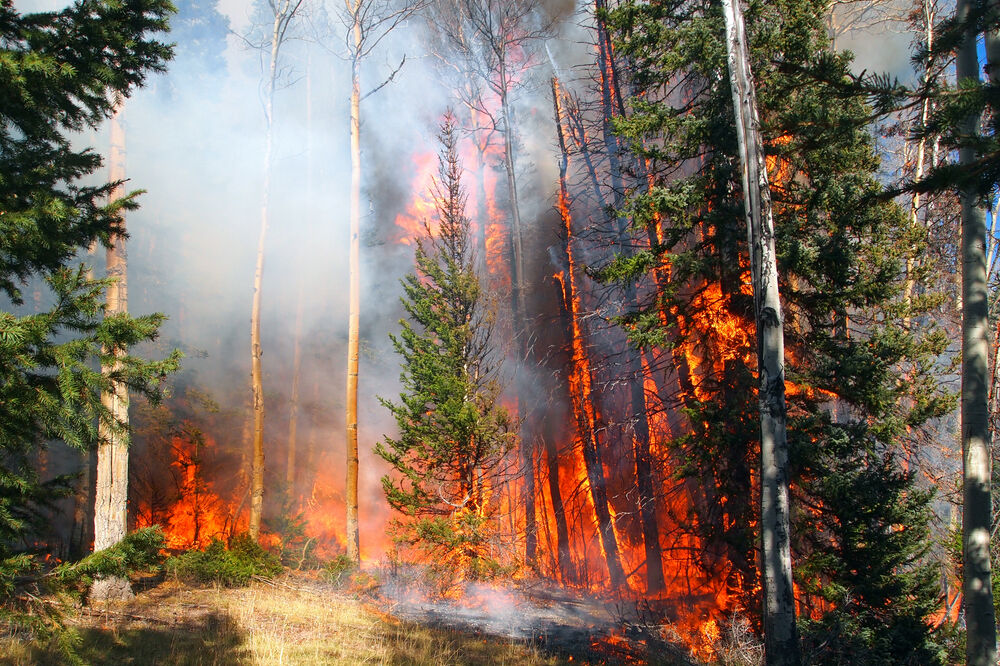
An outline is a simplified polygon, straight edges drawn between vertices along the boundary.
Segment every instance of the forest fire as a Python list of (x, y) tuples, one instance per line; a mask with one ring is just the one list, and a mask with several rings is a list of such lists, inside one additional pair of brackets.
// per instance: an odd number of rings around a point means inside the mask
[[(851, 88), (850, 57), (825, 41), (832, 19), (820, 6), (756, 7), (745, 27), (741, 3), (723, 0), (723, 17), (686, 3), (347, 0), (342, 17), (348, 68), (331, 56), (340, 48), (300, 21), (329, 13), (298, 1), (263, 5), (251, 25), (217, 3), (178, 3), (176, 74), (169, 69), (168, 9), (155, 2), (106, 16), (83, 7), (27, 18), (11, 7), (4, 50), (14, 63), (46, 63), (58, 44), (78, 45), (89, 67), (62, 78), (10, 79), (11, 164), (26, 182), (11, 182), (0, 221), (12, 239), (0, 323), (5, 369), (0, 427), (0, 592), (62, 563), (81, 561), (89, 551), (144, 545), (184, 587), (227, 559), (250, 558), (238, 576), (209, 582), (275, 588), (296, 579), (326, 601), (349, 591), (401, 618), (541, 647), (545, 658), (645, 664), (654, 651), (683, 663), (762, 663), (764, 652), (834, 664), (845, 655), (871, 655), (870, 663), (943, 663), (961, 629), (972, 646), (988, 615), (986, 568), (975, 569), (969, 545), (989, 532), (987, 471), (968, 463), (1000, 422), (1000, 342), (975, 369), (992, 411), (971, 413), (963, 358), (962, 399), (955, 399), (958, 327), (971, 313), (955, 221), (974, 205), (924, 189), (952, 177), (951, 98), (924, 102), (920, 125), (893, 127), (893, 144), (919, 138), (919, 158), (897, 164), (907, 185), (888, 185), (893, 168), (863, 95)], [(94, 574), (95, 602), (129, 596), (130, 580), (118, 570)], [(931, 80), (940, 67), (929, 37), (940, 21), (927, 17), (926, 94), (964, 89)], [(133, 181), (150, 196), (128, 201), (114, 182)], [(38, 156), (52, 155), (52, 182), (38, 184)], [(233, 44), (260, 44), (258, 69)], [(1000, 260), (980, 284), (993, 301)], [(164, 72), (161, 84), (139, 93), (152, 72)], [(234, 105), (257, 92), (263, 105)], [(94, 93), (76, 100), (73, 84)]]
[[(329, 471), (339, 469), (339, 462), (325, 456), (318, 461), (315, 478), (309, 497), (303, 498), (300, 510), (305, 522), (305, 535), (316, 542), (316, 555), (323, 559), (330, 559), (344, 552), (345, 517), (346, 505), (343, 490), (343, 480), (338, 474), (336, 478)], [(370, 539), (365, 539), (366, 544)]]
[(437, 155), (433, 152), (415, 154), (413, 162), (413, 174), (410, 190), (413, 194), (405, 211), (399, 213), (395, 219), (395, 224), (399, 231), (395, 241), (402, 244), (409, 245), (425, 235), (428, 227), (432, 233), (436, 230), (437, 221), (436, 206), (434, 199), (437, 176)]
[(213, 481), (204, 468), (206, 459), (210, 459), (217, 449), (215, 439), (196, 431), (188, 436), (176, 435), (169, 441), (173, 459), (169, 464), (169, 475), (172, 481), (165, 493), (159, 492), (147, 498), (140, 498), (135, 511), (136, 528), (158, 525), (163, 528), (168, 549), (204, 548), (213, 538), (225, 540), (240, 529), (241, 517), (237, 501), (225, 499), (217, 493)]

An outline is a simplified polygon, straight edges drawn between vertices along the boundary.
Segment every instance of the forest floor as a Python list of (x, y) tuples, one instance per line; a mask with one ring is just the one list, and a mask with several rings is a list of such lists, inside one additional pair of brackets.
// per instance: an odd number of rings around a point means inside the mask
[[(609, 621), (592, 622), (601, 609), (563, 598), (529, 602), (527, 607), (488, 598), (477, 604), (420, 602), (402, 598), (401, 594), (377, 595), (330, 585), (303, 576), (287, 575), (275, 581), (258, 581), (245, 588), (196, 588), (171, 580), (152, 582), (131, 601), (110, 605), (71, 608), (63, 618), (74, 652), (83, 664), (165, 664), (176, 665), (249, 664), (525, 665), (604, 664), (692, 664), (676, 646), (633, 639), (608, 632)], [(67, 664), (66, 653), (31, 640), (0, 637), (0, 665)]]

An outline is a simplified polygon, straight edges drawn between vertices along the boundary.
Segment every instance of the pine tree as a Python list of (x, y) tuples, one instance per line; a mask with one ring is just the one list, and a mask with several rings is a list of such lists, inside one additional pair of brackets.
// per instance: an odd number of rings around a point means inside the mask
[[(61, 12), (21, 15), (9, 2), (0, 6), (0, 92), (0, 161), (0, 287), (8, 302), (0, 313), (0, 591), (9, 593), (15, 573), (30, 562), (26, 555), (17, 553), (39, 516), (38, 509), (65, 485), (62, 480), (42, 481), (32, 467), (33, 456), (52, 439), (84, 450), (98, 444), (98, 423), (120, 431), (125, 428), (100, 401), (100, 393), (117, 384), (155, 399), (160, 379), (177, 367), (177, 353), (161, 361), (146, 361), (127, 352), (133, 346), (155, 338), (163, 316), (102, 315), (102, 299), (109, 280), (90, 280), (86, 266), (74, 266), (76, 254), (98, 240), (108, 248), (121, 232), (119, 214), (137, 207), (136, 193), (106, 203), (116, 183), (92, 186), (80, 182), (101, 167), (101, 158), (92, 151), (72, 148), (69, 135), (109, 119), (117, 104), (154, 71), (162, 71), (172, 49), (155, 38), (166, 29), (172, 6), (165, 0), (130, 0), (124, 3), (99, 0), (81, 0)], [(24, 315), (21, 289), (32, 280), (46, 283), (52, 305), (45, 311)], [(102, 374), (98, 368), (114, 364), (114, 371)]]
[[(746, 20), (774, 206), (779, 274), (785, 320), (794, 563), (801, 605), (832, 622), (837, 614), (854, 622), (852, 632), (833, 637), (805, 622), (804, 657), (809, 663), (935, 663), (937, 656), (926, 620), (936, 597), (923, 556), (928, 539), (928, 499), (900, 469), (894, 452), (926, 419), (945, 413), (953, 402), (934, 387), (931, 360), (945, 348), (942, 334), (900, 325), (903, 315), (917, 317), (901, 304), (903, 273), (896, 241), (907, 222), (899, 207), (885, 200), (874, 174), (878, 167), (863, 97), (847, 89), (849, 56), (830, 53), (823, 21), (827, 5), (810, 0), (749, 3)], [(627, 208), (637, 231), (654, 239), (628, 262), (613, 264), (604, 277), (645, 275), (649, 305), (623, 319), (636, 345), (684, 349), (675, 379), (689, 431), (674, 441), (674, 453), (698, 485), (696, 530), (704, 547), (703, 567), (730, 582), (736, 609), (758, 614), (758, 572), (752, 547), (757, 520), (743, 508), (754, 505), (756, 442), (759, 423), (751, 379), (755, 373), (753, 304), (750, 291), (737, 146), (726, 67), (721, 6), (700, 1), (623, 3), (610, 14), (623, 57), (630, 61), (635, 91), (629, 116), (618, 127), (650, 169), (650, 180), (633, 186)], [(839, 588), (840, 598), (823, 603), (812, 594)], [(651, 278), (651, 266), (669, 277), (658, 282)], [(837, 641), (849, 639), (853, 648), (840, 653)], [(872, 502), (862, 512), (858, 497)]]
[(462, 188), (454, 118), (447, 114), (440, 132), (439, 178), (433, 190), (437, 209), (437, 230), (427, 226), (427, 236), (416, 243), (416, 271), (405, 278), (403, 304), (410, 320), (401, 320), (402, 332), (390, 336), (397, 353), (402, 357), (402, 392), (398, 402), (381, 401), (394, 415), (400, 432), (398, 438), (387, 437), (375, 447), (376, 453), (395, 468), (396, 477), (385, 476), (381, 481), (389, 504), (404, 515), (402, 538), (435, 555), (435, 562), (453, 562), (471, 576), (482, 576), (498, 564), (489, 553), (490, 519), (496, 508), (490, 499), (499, 475), (499, 462), (516, 440), (508, 412), (498, 402), (501, 389), (491, 339), (493, 317), (485, 305), (474, 263), (469, 221), (465, 214), (466, 197)]

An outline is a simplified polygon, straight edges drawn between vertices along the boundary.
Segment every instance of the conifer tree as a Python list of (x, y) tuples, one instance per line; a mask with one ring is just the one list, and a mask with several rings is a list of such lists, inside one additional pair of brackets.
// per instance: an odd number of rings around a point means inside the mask
[[(39, 515), (37, 510), (63, 485), (61, 480), (42, 481), (31, 466), (35, 454), (53, 439), (83, 449), (97, 445), (99, 424), (121, 431), (125, 427), (100, 400), (100, 393), (116, 385), (156, 398), (159, 380), (178, 365), (176, 352), (163, 361), (146, 361), (127, 352), (132, 346), (155, 338), (163, 315), (132, 317), (124, 313), (102, 316), (102, 300), (108, 280), (88, 280), (86, 267), (74, 265), (76, 254), (98, 240), (108, 248), (120, 234), (120, 212), (137, 208), (136, 193), (106, 202), (116, 183), (88, 186), (80, 181), (101, 168), (101, 158), (91, 150), (72, 147), (69, 135), (109, 119), (120, 100), (145, 81), (148, 72), (161, 71), (172, 50), (156, 38), (166, 27), (172, 8), (167, 0), (80, 0), (61, 12), (22, 15), (9, 3), (0, 4), (0, 118), (0, 289), (7, 300), (0, 314), (0, 593), (9, 593), (15, 573), (28, 564), (28, 557), (17, 552)], [(35, 314), (23, 314), (21, 289), (30, 281), (43, 281), (49, 290), (51, 307)], [(101, 374), (100, 366), (115, 366), (111, 372)]]
[(462, 188), (455, 122), (450, 111), (443, 121), (440, 134), (439, 177), (433, 192), (437, 208), (436, 231), (427, 223), (427, 236), (416, 243), (416, 271), (405, 278), (403, 304), (408, 316), (399, 335), (390, 336), (397, 353), (402, 357), (402, 392), (398, 402), (382, 401), (396, 419), (400, 434), (376, 445), (376, 453), (393, 467), (397, 475), (383, 477), (382, 483), (389, 504), (403, 515), (403, 538), (449, 562), (455, 557), (468, 575), (483, 576), (497, 561), (488, 554), (490, 518), (495, 510), (490, 498), (499, 476), (499, 462), (516, 440), (509, 414), (498, 402), (501, 391), (491, 338), (493, 318), (484, 301), (474, 261), (469, 219), (465, 215), (466, 196)]
[[(867, 124), (870, 113), (861, 96), (847, 90), (849, 56), (831, 53), (823, 22), (826, 5), (806, 0), (750, 3), (745, 17), (774, 206), (778, 268), (785, 320), (788, 438), (792, 489), (792, 553), (803, 613), (822, 618), (818, 624), (803, 621), (804, 662), (813, 663), (935, 663), (940, 659), (926, 619), (936, 599), (925, 557), (928, 542), (929, 496), (916, 490), (912, 474), (901, 471), (894, 452), (927, 419), (947, 412), (954, 402), (935, 388), (931, 360), (945, 348), (944, 336), (917, 326), (900, 326), (903, 272), (895, 242), (907, 224), (901, 209), (884, 199), (875, 176), (878, 166)], [(688, 428), (672, 447), (684, 471), (699, 482), (694, 526), (704, 548), (702, 567), (730, 582), (736, 610), (759, 614), (758, 571), (752, 547), (756, 520), (740, 512), (754, 503), (753, 465), (759, 420), (751, 379), (755, 373), (753, 303), (750, 294), (737, 145), (726, 66), (722, 7), (712, 1), (622, 2), (610, 15), (622, 57), (629, 59), (635, 95), (618, 129), (651, 170), (649, 181), (633, 185), (626, 209), (641, 236), (656, 228), (645, 250), (605, 271), (604, 278), (644, 275), (648, 305), (623, 319), (635, 344), (683, 349), (689, 377), (674, 377)], [(658, 282), (650, 275), (654, 267), (669, 277)]]

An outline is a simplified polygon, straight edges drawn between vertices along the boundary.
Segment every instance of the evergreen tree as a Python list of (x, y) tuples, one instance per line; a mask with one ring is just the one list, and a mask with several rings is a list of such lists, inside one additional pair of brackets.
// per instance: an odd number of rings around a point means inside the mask
[[(22, 550), (40, 506), (66, 485), (64, 479), (42, 481), (32, 466), (37, 452), (51, 439), (82, 449), (97, 444), (99, 422), (119, 431), (124, 428), (101, 403), (100, 393), (116, 383), (155, 399), (159, 380), (178, 365), (176, 352), (163, 361), (147, 361), (126, 352), (132, 347), (155, 337), (163, 315), (131, 317), (123, 313), (102, 317), (102, 299), (108, 281), (88, 279), (86, 266), (73, 266), (76, 253), (98, 241), (108, 247), (121, 232), (119, 213), (136, 208), (136, 193), (106, 203), (116, 183), (89, 186), (80, 182), (100, 168), (102, 159), (90, 150), (72, 148), (70, 134), (95, 127), (110, 116), (120, 100), (145, 81), (148, 72), (162, 71), (172, 49), (155, 38), (165, 30), (172, 8), (168, 0), (80, 0), (62, 12), (21, 15), (8, 1), (0, 4), (0, 212), (0, 288), (8, 301), (0, 312), (0, 590), (9, 594), (13, 576), (30, 562)], [(27, 314), (20, 291), (31, 279), (46, 283), (52, 306)], [(99, 367), (117, 362), (114, 371), (102, 375)]]
[(398, 402), (381, 401), (394, 415), (401, 434), (376, 445), (376, 453), (394, 467), (396, 477), (385, 476), (381, 481), (389, 504), (404, 515), (402, 538), (433, 554), (436, 562), (450, 562), (474, 577), (486, 575), (497, 563), (490, 553), (490, 520), (496, 508), (491, 500), (499, 475), (498, 463), (515, 442), (510, 415), (498, 402), (501, 389), (491, 341), (493, 318), (483, 300), (479, 277), (475, 271), (469, 220), (465, 214), (466, 197), (462, 188), (454, 120), (450, 112), (443, 121), (440, 135), (439, 178), (433, 192), (437, 208), (437, 230), (427, 224), (427, 236), (416, 243), (416, 271), (405, 278), (403, 304), (410, 321), (401, 320), (402, 333), (390, 336), (397, 353), (402, 357), (402, 392)]
[[(939, 659), (926, 619), (937, 598), (924, 556), (928, 542), (929, 499), (900, 468), (894, 452), (916, 426), (947, 411), (954, 402), (934, 388), (932, 359), (944, 349), (944, 335), (900, 323), (927, 301), (902, 304), (899, 242), (907, 221), (896, 205), (885, 201), (875, 175), (878, 167), (863, 97), (847, 90), (849, 56), (830, 52), (824, 24), (826, 4), (809, 0), (749, 4), (746, 19), (774, 204), (779, 273), (785, 320), (794, 561), (802, 605), (822, 622), (851, 621), (851, 629), (832, 640), (816, 623), (803, 622), (805, 661), (828, 663), (934, 663)], [(673, 0), (642, 3), (624, 2), (609, 14), (622, 57), (629, 61), (634, 91), (630, 115), (618, 128), (650, 171), (630, 192), (627, 211), (637, 232), (653, 240), (627, 262), (613, 263), (603, 278), (646, 276), (648, 305), (623, 319), (636, 345), (682, 349), (679, 403), (688, 418), (689, 431), (673, 443), (688, 475), (699, 480), (695, 527), (703, 542), (705, 568), (728, 579), (740, 610), (759, 614), (757, 567), (752, 547), (757, 522), (742, 509), (754, 505), (756, 480), (749, 472), (756, 460), (757, 418), (754, 391), (753, 314), (742, 213), (742, 192), (724, 44), (721, 7), (710, 1)], [(817, 599), (836, 590), (837, 598)]]

